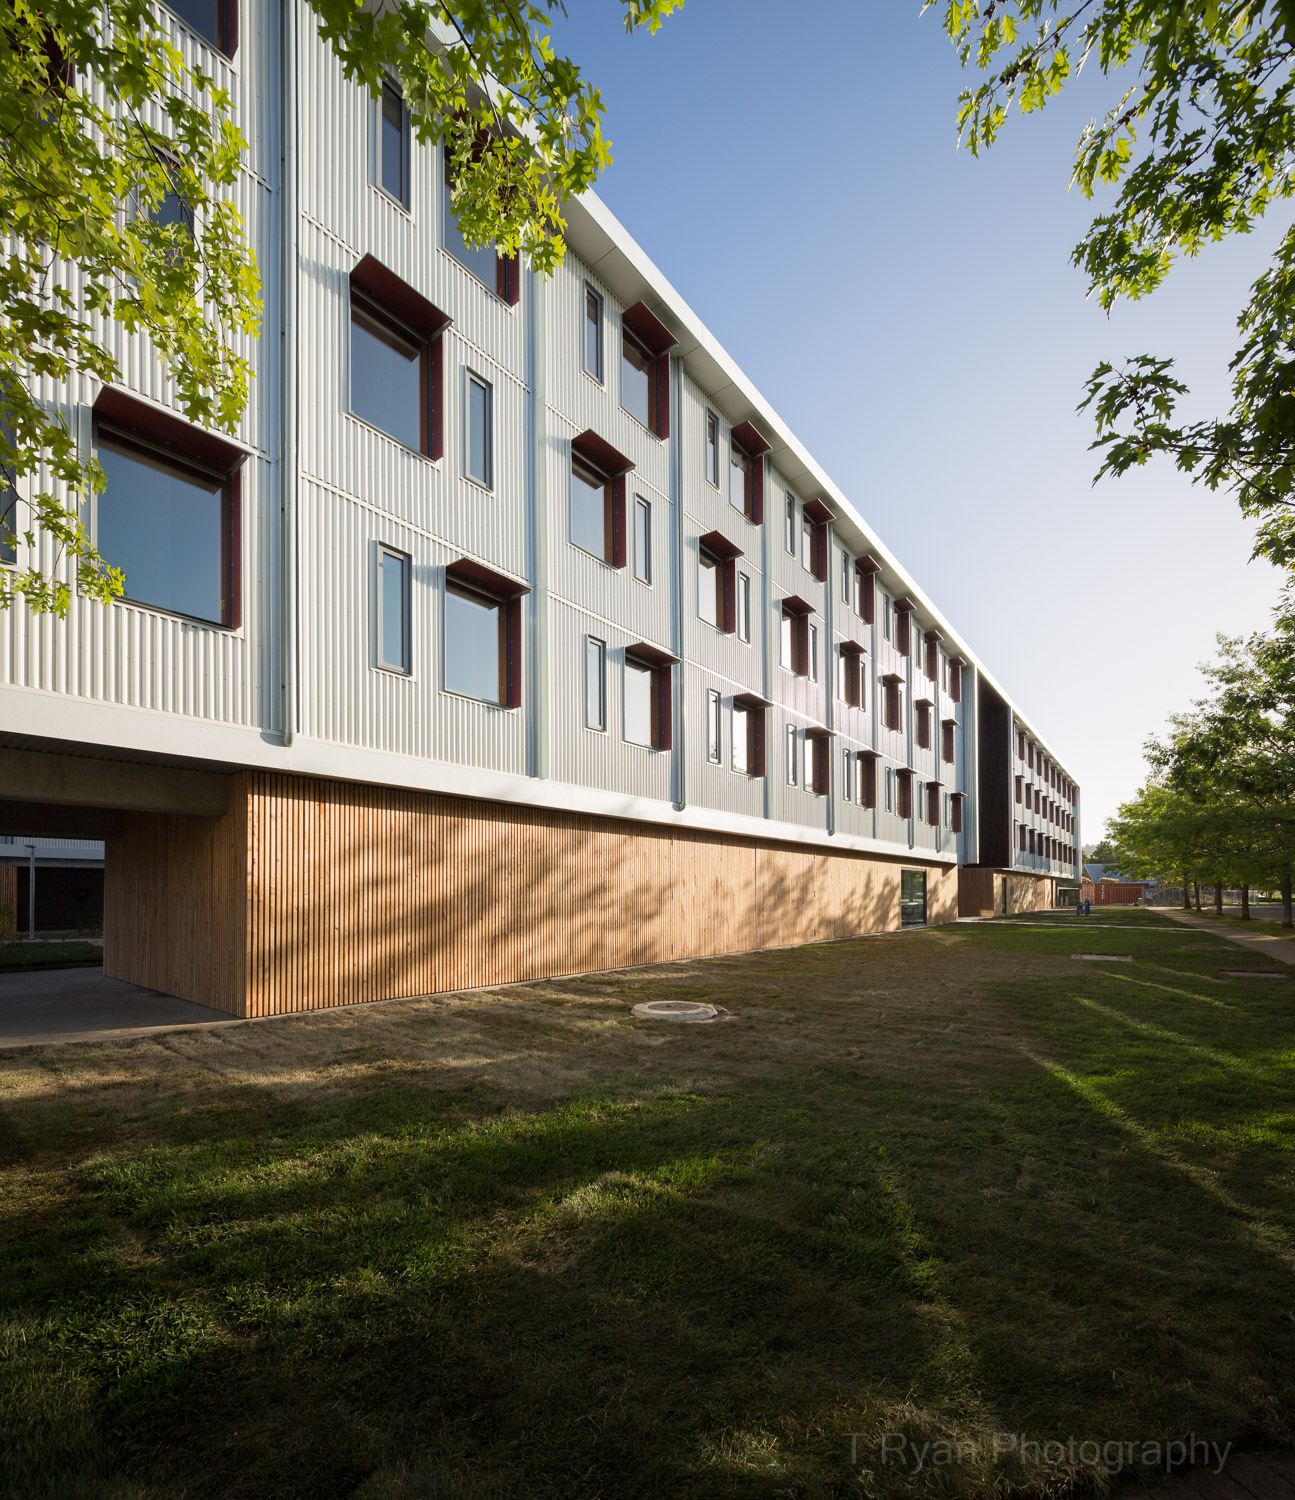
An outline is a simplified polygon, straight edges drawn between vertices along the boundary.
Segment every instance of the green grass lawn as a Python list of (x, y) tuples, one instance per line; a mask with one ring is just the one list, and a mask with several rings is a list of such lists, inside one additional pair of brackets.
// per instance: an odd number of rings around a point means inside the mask
[[(0, 1495), (24, 1497), (393, 1497), (1040, 1496), (1103, 1488), (1106, 1475), (1088, 1459), (1038, 1460), (993, 1437), (1111, 1442), (1196, 1437), (1257, 1447), (1295, 1441), (1295, 980), (1261, 958), (1140, 911), (1112, 929), (1071, 920), (986, 923), (106, 1044), (0, 1054)], [(733, 1015), (709, 1027), (634, 1021), (628, 1006), (647, 998), (710, 998)], [(917, 1465), (886, 1436), (964, 1444), (961, 1463)], [(1133, 963), (1076, 963), (1075, 951), (1132, 956)], [(1225, 979), (1223, 969), (1272, 970), (1271, 982)]]
[(34, 969), (95, 966), (103, 964), (103, 944), (81, 939), (70, 939), (63, 941), (40, 941), (30, 942), (20, 939), (10, 938), (0, 942), (0, 973)]

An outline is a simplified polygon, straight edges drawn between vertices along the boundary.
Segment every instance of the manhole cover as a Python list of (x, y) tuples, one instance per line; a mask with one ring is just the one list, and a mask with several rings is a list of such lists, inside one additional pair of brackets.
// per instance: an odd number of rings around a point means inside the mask
[(703, 1022), (716, 1020), (720, 1012), (716, 1006), (707, 1003), (677, 1000), (660, 1000), (639, 1003), (632, 1008), (631, 1015), (641, 1018), (674, 1021)]
[(1132, 962), (1133, 958), (1129, 955), (1076, 954), (1071, 957), (1079, 961), (1110, 962)]

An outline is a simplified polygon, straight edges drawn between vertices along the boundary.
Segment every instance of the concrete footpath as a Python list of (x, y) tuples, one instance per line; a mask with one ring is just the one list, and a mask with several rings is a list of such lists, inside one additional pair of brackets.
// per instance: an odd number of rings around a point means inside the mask
[(1250, 948), (1272, 959), (1290, 965), (1295, 965), (1295, 938), (1279, 937), (1268, 933), (1239, 931), (1235, 924), (1221, 922), (1176, 909), (1156, 908), (1157, 913), (1183, 925), (1223, 938), (1243, 947)]
[(226, 1013), (105, 976), (101, 968), (80, 968), (0, 974), (0, 1049), (53, 1042), (98, 1041), (145, 1035), (157, 1030), (244, 1023)]

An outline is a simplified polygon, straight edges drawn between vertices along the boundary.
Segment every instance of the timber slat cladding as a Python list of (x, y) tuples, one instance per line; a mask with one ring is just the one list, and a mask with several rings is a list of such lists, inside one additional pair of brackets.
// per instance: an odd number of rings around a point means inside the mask
[[(899, 927), (899, 860), (809, 849), (402, 790), (266, 773), (245, 773), (231, 779), (231, 814), (223, 819), (133, 817), (108, 852), (108, 972), (234, 1013), (257, 1016), (866, 934)], [(956, 870), (928, 870), (928, 921), (951, 921), (958, 903)]]

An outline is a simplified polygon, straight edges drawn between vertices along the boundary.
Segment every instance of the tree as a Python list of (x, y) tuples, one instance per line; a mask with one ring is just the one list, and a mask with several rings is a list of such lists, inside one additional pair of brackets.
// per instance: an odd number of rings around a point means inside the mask
[(1086, 856), (1087, 861), (1108, 866), (1117, 866), (1119, 859), (1119, 851), (1109, 838), (1101, 841), (1090, 849)]
[[(1228, 234), (1249, 232), (1271, 208), (1295, 194), (1295, 9), (1290, 0), (1075, 0), (944, 0), (945, 26), (965, 66), (980, 70), (984, 81), (962, 93), (958, 120), (962, 138), (975, 154), (993, 145), (1012, 110), (1026, 114), (1041, 110), (1087, 65), (1112, 82), (1108, 112), (1084, 131), (1076, 147), (1072, 180), (1087, 197), (1110, 190), (1114, 202), (1096, 217), (1071, 257), (1103, 307), (1148, 295), (1163, 283), (1178, 255), (1191, 256)], [(1295, 230), (1288, 227), (1268, 269), (1257, 279), (1238, 321), (1240, 345), (1231, 363), (1232, 399), (1228, 412), (1209, 420), (1183, 424), (1175, 413), (1186, 388), (1174, 375), (1172, 359), (1145, 354), (1096, 367), (1080, 406), (1094, 413), (1101, 476), (1120, 475), (1162, 453), (1199, 483), (1234, 490), (1244, 513), (1259, 520), (1255, 551), (1287, 567), (1295, 563)]]
[[(107, 604), (122, 593), (123, 577), (92, 545), (80, 521), (80, 506), (104, 480), (59, 406), (58, 389), (78, 375), (106, 385), (120, 378), (112, 324), (147, 340), (165, 368), (181, 410), (191, 422), (233, 429), (246, 406), (250, 368), (236, 344), (259, 330), (259, 276), (232, 193), (246, 146), (226, 92), (171, 44), (146, 0), (7, 0), (0, 32), (0, 235), (8, 248), (0, 265), (0, 547), (26, 546), (24, 567), (0, 570), (0, 608), (22, 597), (34, 612), (67, 613), (72, 587)], [(467, 242), (524, 252), (539, 272), (551, 272), (564, 254), (562, 203), (587, 189), (610, 160), (601, 97), (569, 59), (555, 56), (548, 31), (562, 0), (403, 0), (369, 10), (346, 0), (309, 0), (346, 76), (378, 95), (389, 71), (400, 77), (413, 131), (421, 141), (444, 135), (453, 165), (455, 213)], [(627, 29), (655, 29), (683, 0), (619, 0)]]

